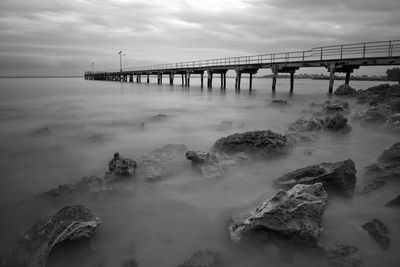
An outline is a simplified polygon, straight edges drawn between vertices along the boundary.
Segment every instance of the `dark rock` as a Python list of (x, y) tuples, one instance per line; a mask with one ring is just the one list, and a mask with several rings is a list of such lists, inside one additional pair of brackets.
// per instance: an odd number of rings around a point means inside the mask
[(167, 115), (165, 114), (158, 114), (150, 118), (150, 121), (153, 122), (162, 122), (166, 120), (167, 119)]
[(228, 154), (232, 154), (240, 152), (248, 153), (257, 156), (266, 156), (274, 154), (283, 154), (288, 152), (289, 148), (286, 137), (280, 134), (267, 130), (265, 131), (254, 131), (234, 134), (226, 137), (223, 137), (217, 140), (213, 147), (213, 151), (223, 152)]
[(335, 95), (346, 96), (356, 96), (358, 91), (346, 84), (342, 84), (336, 89), (334, 93)]
[(306, 119), (299, 119), (289, 125), (289, 131), (294, 132), (317, 132), (321, 130), (322, 130), (322, 126), (320, 122), (316, 119), (304, 120)]
[(390, 207), (400, 207), (400, 195), (398, 196), (394, 199), (390, 201), (386, 204), (385, 205), (385, 206)]
[(158, 180), (162, 178), (166, 178), (182, 171), (187, 164), (187, 160), (185, 154), (188, 149), (185, 145), (181, 144), (170, 144), (158, 149), (157, 149), (152, 152), (138, 161), (138, 166), (134, 175), (140, 179), (150, 181), (154, 181)]
[(383, 126), (385, 128), (395, 131), (400, 131), (400, 113), (396, 113), (387, 117), (387, 119)]
[(363, 193), (369, 193), (386, 185), (387, 181), (385, 179), (381, 178), (375, 178), (375, 179), (366, 185), (363, 190)]
[(287, 191), (281, 190), (277, 191), (276, 195), (263, 203), (248, 215), (234, 219), (230, 222), (229, 229), (231, 238), (234, 242), (255, 241), (268, 241), (280, 243), (300, 244), (312, 247), (316, 246), (318, 238), (322, 230), (321, 224), (321, 220), (327, 200), (327, 195), (321, 183), (310, 185), (299, 184)]
[(49, 128), (45, 127), (43, 128), (38, 129), (34, 131), (33, 131), (32, 135), (38, 137), (43, 137), (52, 135), (52, 132)]
[(400, 163), (400, 142), (396, 142), (398, 143), (393, 144), (390, 148), (386, 150), (379, 156), (378, 161), (381, 162), (389, 163), (390, 162)]
[(359, 251), (358, 247), (347, 245), (340, 244), (336, 244), (332, 249), (327, 250), (325, 256), (331, 266), (338, 267), (358, 267), (363, 266), (363, 264)]
[(323, 163), (302, 168), (286, 174), (274, 181), (274, 185), (286, 189), (292, 188), (295, 184), (307, 184), (322, 183), (328, 193), (334, 193), (352, 197), (356, 182), (356, 170), (354, 161), (348, 159), (348, 160), (332, 163)]
[(323, 122), (323, 127), (329, 130), (336, 131), (347, 132), (351, 130), (351, 126), (347, 124), (347, 118), (345, 118), (342, 114), (338, 113), (337, 113), (332, 117), (326, 117)]
[(393, 112), (395, 112), (400, 113), (400, 98), (396, 98), (388, 102), (388, 104), (391, 108)]
[(113, 159), (110, 160), (108, 165), (110, 173), (115, 173), (115, 174), (124, 176), (128, 176), (132, 175), (137, 167), (137, 163), (132, 159), (125, 158), (121, 157), (119, 153), (117, 151), (114, 155)]
[(390, 240), (388, 236), (387, 237), (388, 231), (388, 230), (386, 226), (381, 221), (377, 219), (373, 219), (373, 220), (362, 225), (362, 226), (370, 235), (374, 240), (378, 243), (382, 250), (388, 250), (390, 247)]
[(72, 197), (74, 193), (75, 195), (76, 191), (75, 185), (71, 184), (63, 184), (58, 186), (58, 187), (42, 193), (35, 195), (34, 198), (39, 199), (43, 199), (62, 200), (68, 200), (72, 198)]
[(201, 252), (196, 252), (191, 258), (178, 266), (179, 267), (216, 267), (220, 266), (220, 261), (219, 256), (217, 253), (210, 251), (199, 251)]
[(192, 165), (196, 168), (199, 169), (202, 174), (205, 178), (216, 178), (221, 177), (223, 176), (225, 171), (223, 166), (222, 164), (215, 154), (199, 151), (187, 151), (186, 153), (186, 157), (187, 159), (192, 161)]
[(271, 103), (271, 104), (278, 105), (286, 105), (288, 104), (287, 100), (277, 99), (273, 99)]
[(44, 267), (49, 254), (56, 248), (58, 250), (63, 248), (63, 246), (69, 242), (83, 242), (89, 240), (95, 235), (97, 228), (102, 221), (94, 215), (89, 209), (81, 205), (67, 206), (63, 208), (55, 214), (46, 220), (33, 226), (24, 236), (24, 238), (18, 241), (18, 247), (12, 250), (8, 253), (6, 258), (1, 259), (2, 266), (27, 266)]
[(366, 175), (371, 177), (375, 180), (383, 180), (393, 182), (399, 182), (400, 180), (400, 163), (375, 163), (366, 167), (367, 171)]
[(216, 130), (219, 131), (226, 131), (231, 129), (232, 127), (232, 121), (221, 121), (220, 125), (217, 126)]

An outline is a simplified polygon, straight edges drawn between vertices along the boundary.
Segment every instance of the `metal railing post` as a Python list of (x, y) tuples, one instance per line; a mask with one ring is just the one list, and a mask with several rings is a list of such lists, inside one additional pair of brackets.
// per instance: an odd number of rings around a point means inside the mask
[(320, 59), (322, 62), (323, 56), (323, 47), (321, 47), (320, 50)]
[(342, 59), (343, 53), (343, 45), (341, 45), (340, 52), (340, 59)]
[(366, 52), (366, 45), (367, 44), (363, 43), (363, 58), (365, 58)]
[(389, 42), (389, 46), (388, 57), (391, 57), (392, 51), (391, 52), (392, 48), (392, 45), (390, 40)]

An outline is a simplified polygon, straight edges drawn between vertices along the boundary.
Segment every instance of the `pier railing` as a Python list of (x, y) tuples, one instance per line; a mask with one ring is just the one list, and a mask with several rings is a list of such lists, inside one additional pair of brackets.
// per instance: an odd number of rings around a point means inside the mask
[[(382, 58), (399, 57), (400, 55), (400, 40), (393, 40), (389, 41), (384, 41), (357, 43), (331, 46), (317, 47), (310, 50), (304, 51), (289, 52), (236, 57), (222, 58), (195, 61), (191, 61), (167, 64), (163, 64), (125, 68), (123, 70), (124, 72), (131, 71), (160, 71), (199, 68), (232, 66), (269, 64), (280, 63), (300, 63), (314, 61), (350, 59)], [(113, 72), (119, 72), (118, 68), (112, 70), (96, 71), (96, 73)], [(90, 74), (91, 72), (86, 72)]]

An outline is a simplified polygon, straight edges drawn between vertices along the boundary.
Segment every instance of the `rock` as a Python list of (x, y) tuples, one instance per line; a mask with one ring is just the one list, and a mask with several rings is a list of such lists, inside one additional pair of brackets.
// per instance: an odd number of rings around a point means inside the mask
[(400, 131), (400, 113), (396, 113), (387, 117), (387, 119), (383, 126), (385, 128), (396, 131)]
[(203, 251), (197, 252), (188, 260), (178, 266), (179, 267), (216, 267), (221, 266), (220, 263), (219, 255), (215, 252), (209, 251), (205, 250), (207, 251)]
[(271, 104), (278, 105), (286, 105), (288, 104), (287, 100), (277, 99), (273, 99), (271, 103)]
[(377, 104), (377, 105), (370, 108), (366, 111), (363, 113), (357, 115), (356, 118), (361, 118), (362, 122), (367, 123), (382, 123), (386, 122), (387, 118), (392, 114), (392, 110), (390, 106), (389, 105), (381, 104)]
[(321, 130), (322, 130), (322, 126), (320, 122), (316, 119), (304, 120), (306, 119), (298, 119), (293, 123), (289, 125), (289, 131), (294, 132), (317, 132)]
[(385, 206), (390, 207), (400, 207), (400, 195), (398, 196), (394, 199), (390, 201), (386, 204), (385, 205)]
[(110, 160), (108, 165), (110, 173), (115, 173), (115, 174), (124, 176), (128, 176), (132, 175), (137, 167), (137, 163), (132, 159), (126, 158), (121, 157), (119, 153), (117, 151), (114, 155), (113, 159)]
[(317, 246), (317, 240), (322, 230), (321, 224), (321, 220), (327, 201), (327, 194), (320, 182), (312, 185), (299, 184), (287, 191), (279, 190), (274, 197), (265, 201), (251, 213), (240, 218), (233, 219), (230, 223), (229, 228), (231, 239), (235, 242), (253, 241), (257, 240), (262, 241), (268, 241), (280, 243), (285, 242), (313, 247)]
[(353, 246), (349, 245), (337, 244), (333, 248), (326, 251), (325, 256), (331, 266), (338, 267), (359, 267), (363, 266), (363, 264), (359, 251), (358, 247)]
[(392, 162), (396, 163), (400, 163), (400, 142), (396, 142), (398, 143), (393, 144), (390, 148), (386, 150), (379, 156), (378, 161), (381, 162), (389, 163)]
[(347, 112), (348, 112), (350, 107), (349, 103), (340, 101), (334, 101), (333, 103), (329, 102), (325, 102), (325, 104), (323, 108), (323, 112), (329, 114), (340, 112), (340, 113)]
[(377, 189), (382, 187), (386, 185), (387, 181), (385, 179), (381, 178), (376, 178), (365, 186), (363, 190), (363, 193), (369, 193), (376, 190)]
[(370, 165), (366, 167), (367, 169), (367, 173), (365, 173), (369, 176), (372, 176), (374, 180), (380, 179), (382, 180), (394, 182), (399, 182), (400, 180), (400, 163), (376, 163)]
[(165, 114), (158, 114), (150, 118), (150, 121), (153, 122), (162, 122), (166, 120), (167, 119), (167, 115)]
[(397, 98), (396, 98), (388, 102), (388, 104), (391, 108), (393, 112), (395, 112), (400, 113), (400, 97), (399, 97)]
[(226, 131), (231, 129), (232, 127), (232, 121), (221, 121), (220, 125), (217, 126), (216, 130), (219, 131)]
[(254, 131), (241, 133), (237, 133), (229, 136), (220, 138), (216, 142), (213, 146), (213, 151), (218, 152), (223, 152), (228, 154), (232, 154), (242, 152), (257, 156), (264, 156), (280, 154), (284, 154), (288, 152), (289, 146), (287, 142), (286, 137), (280, 134), (267, 130), (265, 131)]
[(288, 189), (298, 184), (307, 184), (322, 183), (325, 189), (329, 193), (333, 193), (348, 196), (352, 196), (355, 188), (356, 180), (355, 162), (349, 159), (348, 160), (332, 163), (323, 163), (302, 168), (286, 174), (274, 181), (274, 185), (284, 189)]
[(323, 122), (323, 127), (329, 130), (336, 131), (347, 132), (351, 130), (351, 126), (347, 124), (347, 118), (345, 118), (342, 114), (338, 113), (337, 113), (332, 117), (326, 117)]
[(52, 135), (52, 132), (49, 128), (45, 127), (43, 128), (38, 129), (34, 131), (33, 131), (32, 135), (38, 137), (43, 137)]
[(101, 220), (97, 217), (88, 209), (81, 205), (65, 206), (51, 217), (32, 227), (24, 236), (24, 238), (18, 241), (18, 247), (7, 254), (7, 258), (1, 259), (2, 266), (27, 266), (42, 267), (46, 266), (46, 261), (49, 255), (55, 248), (60, 249), (69, 242), (83, 242), (89, 240), (95, 235), (97, 228), (101, 223)]
[(377, 219), (373, 219), (373, 220), (362, 225), (362, 226), (370, 235), (374, 240), (378, 243), (382, 250), (388, 250), (390, 247), (390, 240), (388, 236), (387, 237), (388, 231), (388, 230), (386, 226), (381, 221)]
[(187, 164), (187, 160), (185, 154), (188, 149), (185, 145), (181, 144), (170, 144), (155, 150), (148, 155), (139, 160), (135, 174), (135, 176), (142, 180), (153, 181), (158, 180), (162, 178), (166, 178), (182, 171)]
[(186, 153), (186, 157), (187, 159), (192, 161), (192, 165), (196, 168), (199, 169), (202, 174), (205, 178), (216, 178), (221, 177), (223, 176), (225, 171), (220, 161), (215, 154), (210, 153), (206, 152), (196, 151), (187, 151)]
[(342, 84), (336, 89), (334, 93), (335, 95), (346, 96), (356, 96), (358, 91), (346, 84)]
[(315, 133), (307, 132), (293, 132), (285, 135), (285, 136), (287, 139), (287, 143), (291, 146), (298, 144), (305, 143), (312, 143), (316, 141), (317, 139), (317, 137)]

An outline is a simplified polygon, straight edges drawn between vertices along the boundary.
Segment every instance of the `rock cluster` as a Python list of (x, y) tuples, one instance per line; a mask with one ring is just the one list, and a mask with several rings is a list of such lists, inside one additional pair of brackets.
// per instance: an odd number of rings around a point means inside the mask
[(334, 92), (335, 95), (344, 96), (356, 96), (357, 94), (357, 90), (346, 84), (343, 84), (339, 86)]

